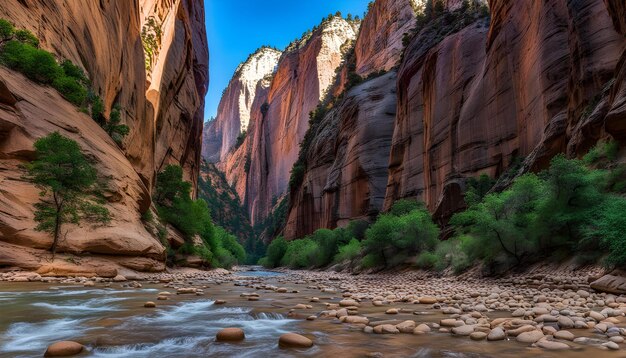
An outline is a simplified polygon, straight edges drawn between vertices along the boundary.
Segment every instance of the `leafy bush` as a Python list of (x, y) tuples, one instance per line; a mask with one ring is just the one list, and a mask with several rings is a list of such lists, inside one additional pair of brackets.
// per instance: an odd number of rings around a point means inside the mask
[(88, 82), (87, 78), (81, 68), (75, 65), (69, 60), (65, 60), (61, 63), (61, 67), (65, 75), (66, 76), (74, 79), (78, 82), (84, 84)]
[(119, 145), (121, 145), (125, 136), (129, 134), (130, 128), (126, 125), (120, 124), (121, 120), (121, 107), (117, 104), (111, 111), (110, 117), (108, 121), (104, 124), (103, 128), (115, 142)]
[(22, 43), (29, 45), (33, 47), (38, 47), (39, 45), (39, 39), (31, 32), (27, 30), (21, 29), (20, 30), (16, 30), (14, 34), (16, 39)]
[(288, 243), (281, 235), (272, 241), (267, 248), (266, 255), (260, 262), (264, 267), (273, 268), (279, 266), (287, 250)]
[(91, 103), (91, 115), (92, 119), (101, 125), (101, 126), (104, 125), (103, 115), (104, 111), (104, 105), (101, 98), (90, 92), (89, 96), (89, 100)]
[(601, 141), (588, 152), (583, 158), (584, 164), (590, 165), (597, 164), (600, 160), (604, 159), (610, 161), (616, 160), (619, 149), (619, 144), (615, 141)]
[(319, 244), (313, 240), (306, 238), (308, 239), (295, 240), (290, 243), (281, 264), (295, 269), (302, 268), (318, 267), (322, 265), (319, 254)]
[(215, 233), (224, 249), (225, 249), (235, 258), (238, 263), (243, 263), (246, 258), (246, 253), (243, 247), (237, 240), (235, 236), (229, 233), (221, 227), (215, 227)]
[(416, 201), (418, 200), (404, 199), (396, 201), (392, 207), (389, 212), (391, 215), (398, 216), (406, 215), (407, 214), (414, 210), (421, 210), (425, 208), (423, 203)]
[(3, 47), (0, 56), (0, 60), (3, 64), (12, 69), (21, 72), (33, 81), (46, 84), (51, 84), (54, 80), (58, 78), (64, 73), (51, 54), (43, 50), (40, 50), (28, 44), (13, 40), (6, 43)]
[(598, 215), (594, 219), (592, 225), (587, 233), (587, 238), (596, 241), (599, 239), (604, 247), (608, 249), (609, 253), (607, 260), (607, 264), (626, 268), (626, 198), (611, 195), (606, 201)]
[(351, 239), (349, 243), (340, 247), (337, 253), (334, 258), (334, 262), (338, 263), (347, 261), (352, 262), (357, 259), (360, 255), (361, 250), (361, 246), (360, 242), (356, 239)]
[(0, 19), (0, 42), (1, 42), (5, 41), (13, 37), (15, 30), (14, 26), (8, 21), (4, 19)]
[[(412, 253), (417, 253), (433, 249), (436, 245), (438, 241), (439, 229), (433, 222), (431, 217), (427, 210), (423, 209), (417, 209), (401, 216), (396, 216), (389, 214), (381, 215), (377, 220), (366, 232), (366, 238), (362, 243), (364, 251), (369, 257), (367, 261), (368, 264), (378, 263), (382, 266), (387, 267), (391, 267), (402, 263)], [(401, 212), (406, 208), (407, 203), (400, 203), (396, 211)]]
[(247, 136), (247, 131), (243, 130), (237, 137), (236, 142), (234, 148), (235, 150), (242, 146)]
[(55, 79), (53, 83), (53, 87), (60, 93), (71, 103), (75, 105), (79, 106), (84, 103), (87, 97), (87, 91), (75, 78), (64, 76), (62, 76)]

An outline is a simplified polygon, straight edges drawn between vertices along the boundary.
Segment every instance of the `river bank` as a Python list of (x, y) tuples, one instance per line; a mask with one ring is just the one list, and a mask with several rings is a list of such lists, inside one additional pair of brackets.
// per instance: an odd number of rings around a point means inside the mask
[[(187, 270), (112, 279), (100, 278), (39, 278), (30, 272), (17, 275), (33, 282), (0, 282), (0, 298), (4, 313), (0, 319), (0, 357), (41, 356), (48, 345), (60, 340), (73, 340), (87, 346), (83, 356), (110, 357), (160, 355), (170, 357), (182, 357), (191, 355), (232, 356), (328, 356), (336, 354), (351, 357), (377, 356), (394, 357), (518, 357), (523, 356), (582, 357), (597, 353), (610, 357), (623, 357), (626, 320), (626, 296), (597, 292), (589, 287), (589, 278), (602, 274), (599, 268), (572, 270), (538, 266), (524, 273), (497, 279), (480, 278), (474, 271), (458, 276), (439, 276), (421, 271), (355, 275), (323, 271), (288, 271), (269, 272), (253, 268), (205, 271)], [(314, 344), (310, 349), (279, 349), (278, 338), (289, 331), (311, 338)], [(247, 338), (240, 344), (216, 342), (215, 336), (219, 330), (228, 327), (242, 328)], [(144, 307), (150, 301), (155, 307)]]

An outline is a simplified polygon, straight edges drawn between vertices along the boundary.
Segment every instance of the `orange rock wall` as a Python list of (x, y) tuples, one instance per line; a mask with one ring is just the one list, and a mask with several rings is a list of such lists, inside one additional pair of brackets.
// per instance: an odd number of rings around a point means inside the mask
[[(100, 174), (111, 177), (106, 195), (113, 220), (111, 226), (99, 228), (66, 225), (68, 237), (61, 243), (60, 252), (110, 255), (111, 259), (122, 257), (134, 269), (161, 270), (164, 249), (157, 239), (145, 229), (140, 217), (151, 205), (151, 193), (157, 171), (166, 163), (182, 164), (187, 179), (195, 183), (198, 174), (204, 98), (208, 81), (208, 53), (204, 23), (203, 2), (191, 0), (131, 1), (99, 1), (23, 0), (0, 4), (0, 17), (11, 20), (17, 27), (29, 29), (41, 39), (41, 47), (84, 68), (92, 83), (93, 90), (103, 98), (107, 115), (113, 105), (118, 103), (123, 108), (122, 119), (131, 129), (120, 149), (92, 119), (64, 100), (54, 89), (36, 84), (19, 74), (0, 66), (0, 193), (0, 241), (12, 244), (0, 246), (0, 266), (20, 264), (13, 259), (20, 253), (7, 247), (23, 247), (28, 253), (49, 248), (53, 239), (34, 230), (33, 205), (38, 199), (38, 189), (23, 180), (20, 165), (33, 158), (32, 146), (35, 140), (55, 130), (77, 141), (88, 156), (93, 159)], [(155, 16), (162, 20), (163, 38), (158, 60), (150, 71), (146, 71), (143, 48), (140, 34), (145, 16)]]

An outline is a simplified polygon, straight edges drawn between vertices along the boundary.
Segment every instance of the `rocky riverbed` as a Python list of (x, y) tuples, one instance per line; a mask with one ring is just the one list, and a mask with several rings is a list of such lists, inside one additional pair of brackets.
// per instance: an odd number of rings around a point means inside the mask
[(599, 292), (589, 287), (589, 281), (602, 273), (598, 267), (576, 270), (538, 266), (519, 274), (497, 279), (480, 278), (476, 271), (459, 276), (440, 275), (419, 271), (356, 275), (323, 271), (290, 271), (270, 272), (247, 268), (208, 271), (184, 270), (160, 274), (119, 276), (114, 279), (42, 277), (33, 273), (4, 273), (0, 278), (11, 282), (0, 282), (0, 301), (4, 310), (0, 321), (0, 357), (41, 356), (51, 343), (68, 340), (80, 343), (82, 356), (166, 356), (171, 357), (208, 354), (212, 356), (328, 356), (339, 354), (349, 357), (521, 357), (585, 357), (593, 353), (609, 357), (623, 357), (626, 352), (626, 296)]

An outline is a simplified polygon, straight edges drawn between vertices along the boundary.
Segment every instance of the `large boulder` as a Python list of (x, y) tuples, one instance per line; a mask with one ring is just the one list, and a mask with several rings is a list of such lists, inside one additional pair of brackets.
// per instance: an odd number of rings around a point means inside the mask
[(590, 284), (591, 288), (592, 288), (598, 291), (610, 293), (615, 294), (626, 294), (626, 272), (621, 270), (615, 270), (609, 274), (605, 275), (598, 279), (594, 281)]

